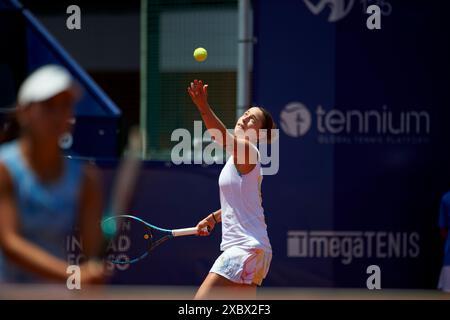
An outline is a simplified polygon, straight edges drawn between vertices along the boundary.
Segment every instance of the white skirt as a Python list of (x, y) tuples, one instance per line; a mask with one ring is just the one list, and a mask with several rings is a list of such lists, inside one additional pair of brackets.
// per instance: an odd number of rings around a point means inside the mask
[(252, 284), (261, 285), (268, 272), (272, 257), (272, 253), (259, 249), (248, 249), (237, 247), (232, 247), (225, 250), (217, 259), (211, 269), (210, 272), (218, 274), (233, 282), (241, 284)]

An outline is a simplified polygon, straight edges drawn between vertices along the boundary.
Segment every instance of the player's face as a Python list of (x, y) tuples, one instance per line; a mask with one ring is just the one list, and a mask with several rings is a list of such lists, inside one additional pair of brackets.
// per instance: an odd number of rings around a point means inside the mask
[(63, 134), (71, 130), (70, 120), (73, 116), (73, 108), (76, 100), (72, 94), (68, 92), (64, 92), (44, 102), (35, 103), (24, 109), (21, 116), (21, 121), (25, 130), (34, 136), (35, 138), (50, 142), (57, 142), (61, 136)]
[(247, 134), (251, 135), (252, 133), (256, 133), (256, 136), (259, 132), (259, 129), (261, 129), (263, 125), (264, 121), (264, 117), (263, 113), (260, 109), (256, 107), (252, 107), (245, 112), (238, 120), (235, 126), (234, 131), (237, 136), (241, 136)]

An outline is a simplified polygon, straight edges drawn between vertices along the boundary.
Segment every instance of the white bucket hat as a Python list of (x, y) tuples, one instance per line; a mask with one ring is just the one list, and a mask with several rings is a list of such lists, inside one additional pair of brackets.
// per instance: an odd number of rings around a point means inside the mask
[(19, 89), (18, 93), (17, 102), (18, 106), (24, 107), (31, 103), (44, 101), (49, 99), (64, 91), (72, 91), (75, 96), (79, 96), (79, 89), (70, 73), (64, 68), (58, 65), (46, 65), (39, 68), (26, 78)]

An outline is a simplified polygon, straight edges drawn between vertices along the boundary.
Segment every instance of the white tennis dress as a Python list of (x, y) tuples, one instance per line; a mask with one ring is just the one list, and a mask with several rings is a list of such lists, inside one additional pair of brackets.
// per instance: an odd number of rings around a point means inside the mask
[(222, 227), (222, 234), (221, 251), (224, 251), (214, 264), (210, 271), (218, 274), (236, 283), (261, 285), (268, 272), (272, 256), (272, 251), (267, 232), (261, 196), (262, 171), (259, 161), (251, 172), (241, 175), (238, 171), (231, 155), (221, 172), (219, 179)]

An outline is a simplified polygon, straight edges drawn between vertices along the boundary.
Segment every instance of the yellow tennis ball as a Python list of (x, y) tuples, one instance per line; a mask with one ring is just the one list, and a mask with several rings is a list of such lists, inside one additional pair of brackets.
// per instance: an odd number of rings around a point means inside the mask
[(207, 52), (206, 49), (200, 47), (200, 48), (195, 49), (193, 56), (198, 62), (202, 62), (202, 61), (206, 60), (207, 56)]

